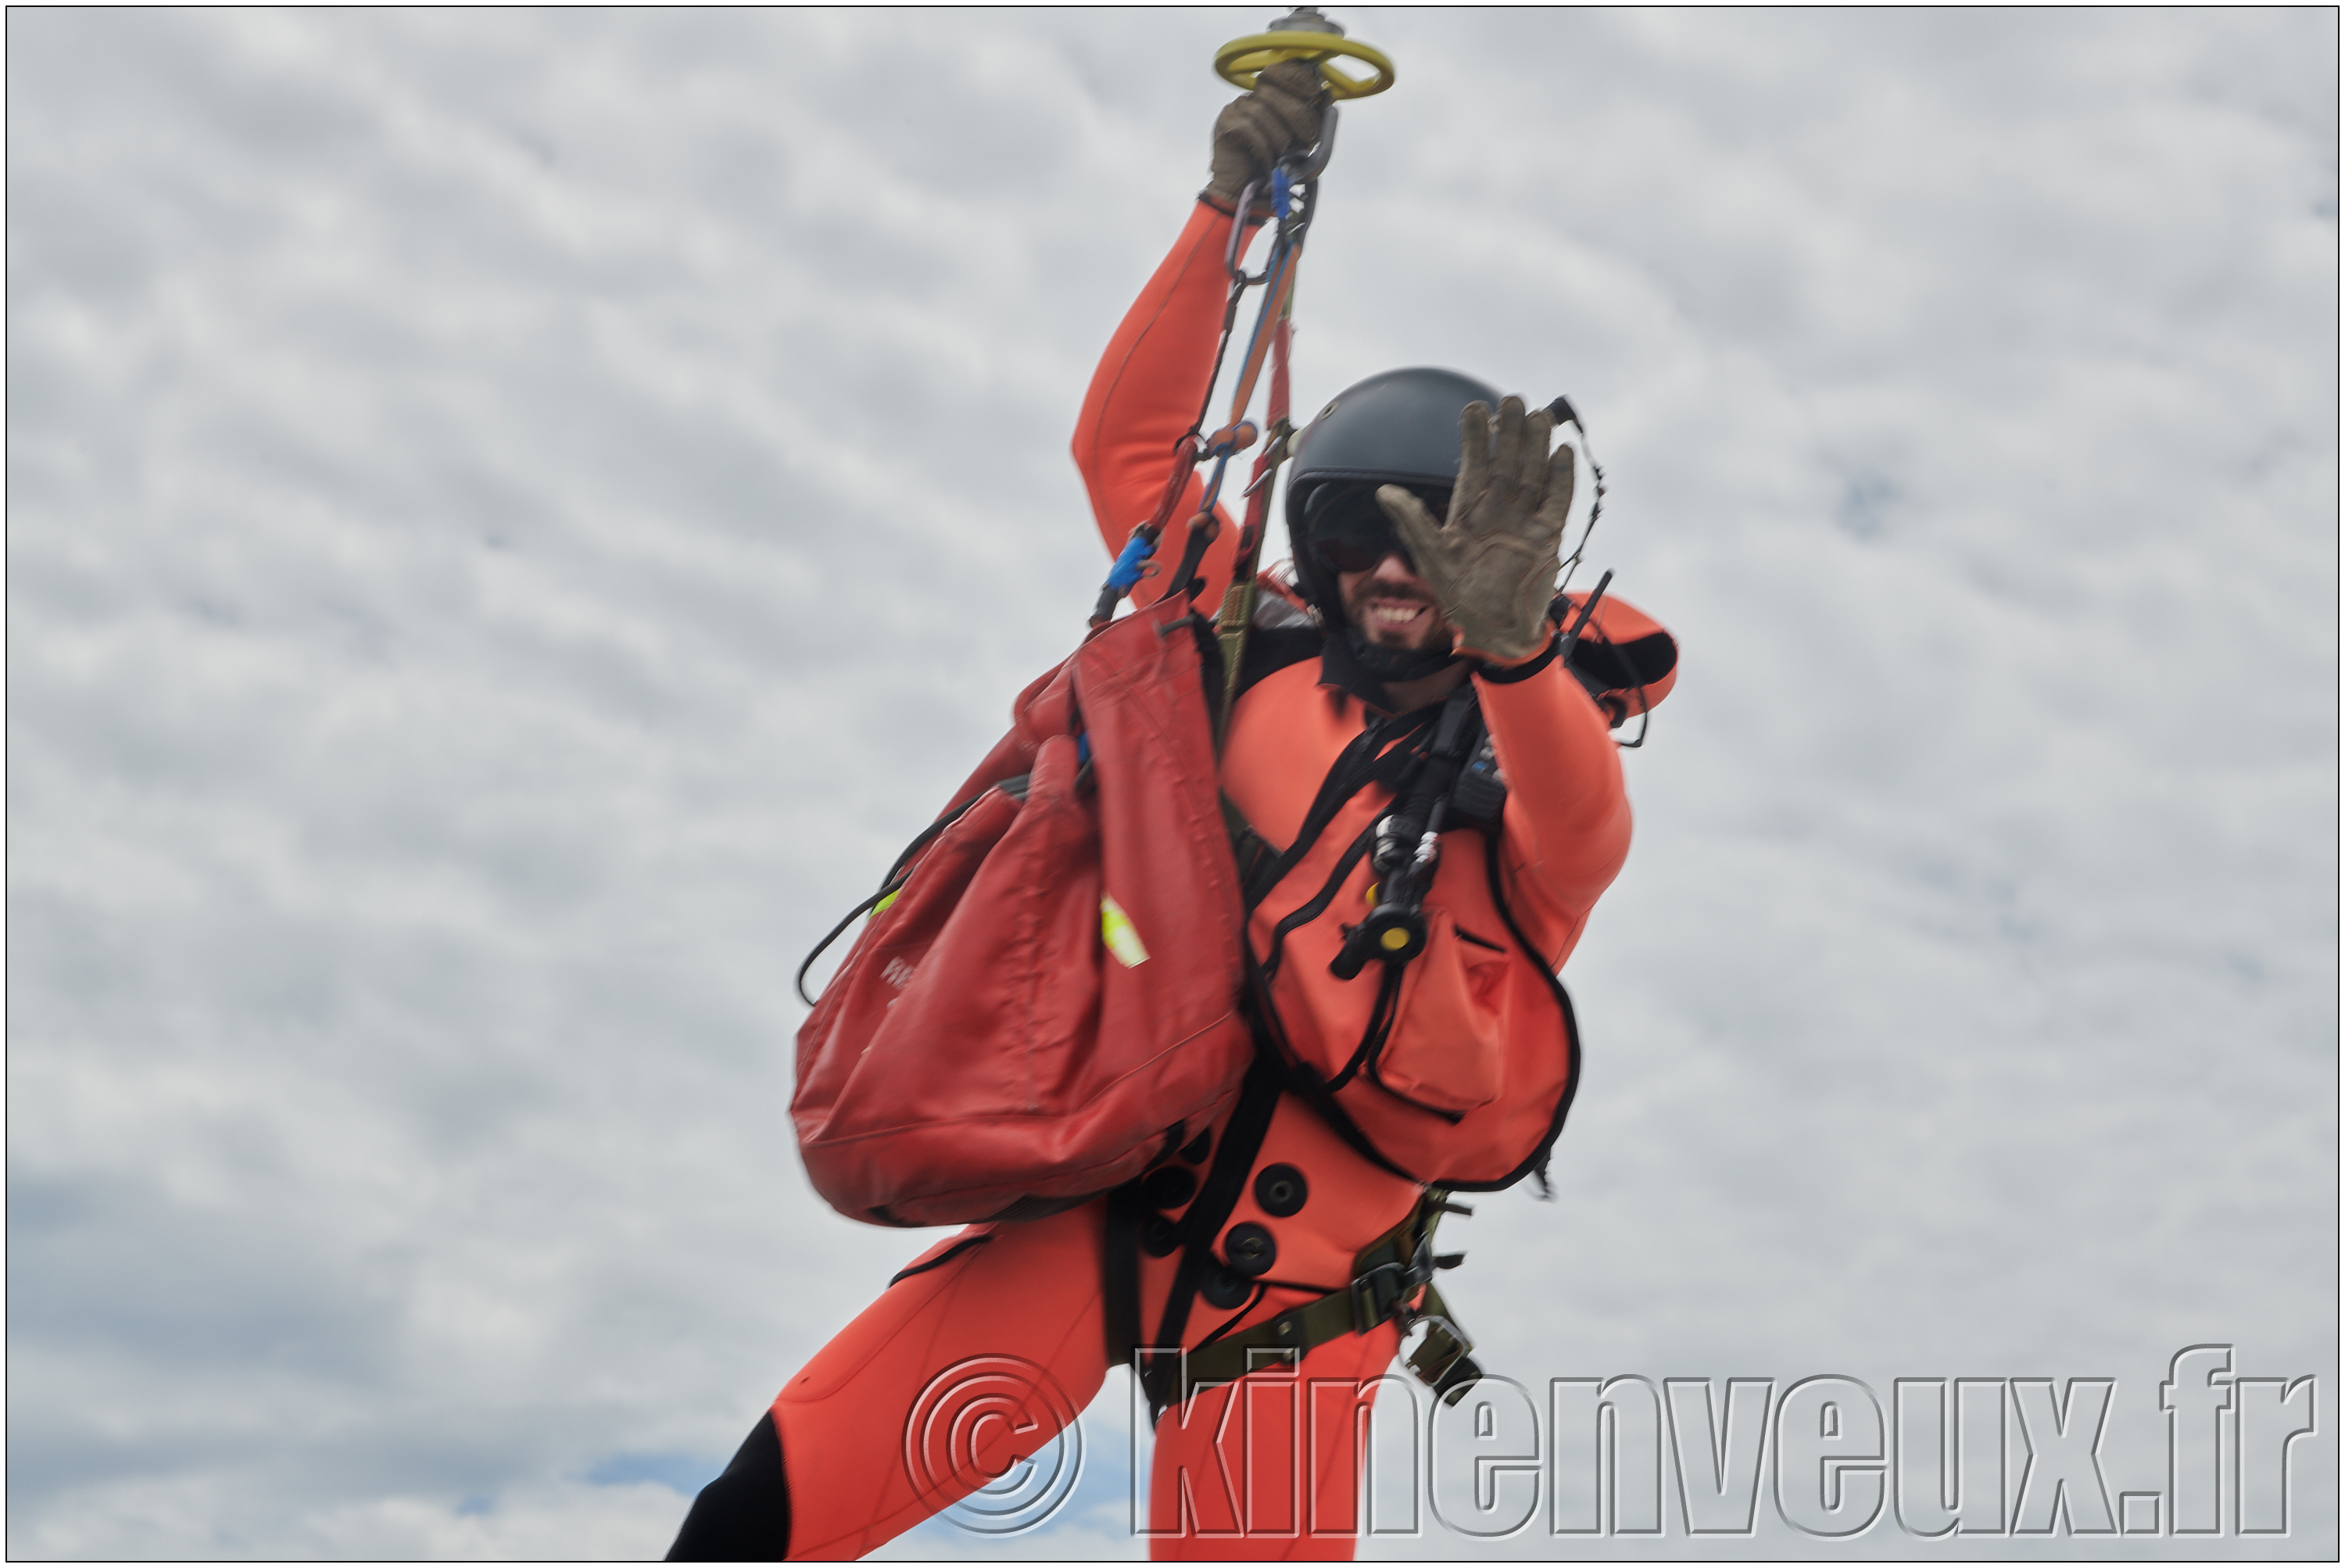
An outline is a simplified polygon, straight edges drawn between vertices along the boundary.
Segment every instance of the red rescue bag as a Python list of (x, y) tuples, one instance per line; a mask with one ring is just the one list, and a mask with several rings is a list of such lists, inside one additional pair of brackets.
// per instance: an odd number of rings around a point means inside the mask
[(878, 1224), (922, 1226), (1036, 1217), (1064, 1209), (1140, 1175), (1230, 1107), (1253, 1052), (1249, 1030), (1236, 1010), (1244, 983), (1239, 881), (1223, 816), (1194, 620), (1184, 601), (1144, 608), (1096, 632), (1071, 659), (1020, 694), (1014, 727), (956, 796), (940, 831), (915, 851), (799, 1031), (792, 1114), (806, 1169), (817, 1190), (842, 1214)]

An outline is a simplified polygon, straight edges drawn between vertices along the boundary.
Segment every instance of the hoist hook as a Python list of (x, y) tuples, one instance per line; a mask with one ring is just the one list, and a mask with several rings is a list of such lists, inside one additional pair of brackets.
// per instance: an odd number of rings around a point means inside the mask
[[(1252, 89), (1262, 69), (1288, 59), (1305, 59), (1315, 63), (1332, 97), (1338, 101), (1372, 96), (1390, 88), (1396, 78), (1395, 68), (1386, 55), (1370, 46), (1344, 37), (1342, 26), (1325, 17), (1315, 7), (1304, 5), (1271, 24), (1268, 32), (1234, 39), (1222, 46), (1214, 57), (1215, 69), (1225, 80), (1243, 89)], [(1334, 67), (1335, 57), (1347, 57), (1368, 65), (1376, 74), (1368, 77), (1355, 77)]]

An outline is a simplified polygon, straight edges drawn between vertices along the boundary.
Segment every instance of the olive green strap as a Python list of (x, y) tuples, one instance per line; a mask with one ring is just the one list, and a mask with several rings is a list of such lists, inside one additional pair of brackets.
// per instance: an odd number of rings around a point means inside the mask
[(1345, 1288), (1288, 1309), (1265, 1321), (1190, 1350), (1183, 1359), (1185, 1398), (1202, 1385), (1225, 1384), (1281, 1360), (1297, 1363), (1319, 1345), (1397, 1319), (1406, 1330), (1419, 1321), (1426, 1325), (1426, 1337), (1406, 1359), (1410, 1371), (1450, 1404), (1483, 1372), (1470, 1356), (1472, 1342), (1457, 1326), (1438, 1288), (1425, 1280), (1418, 1306), (1411, 1309), (1406, 1300), (1418, 1293), (1415, 1284), (1395, 1285), (1422, 1251), (1439, 1218), (1447, 1195), (1435, 1191), (1409, 1218), (1357, 1255), (1354, 1281)]
[[(1316, 1347), (1363, 1329), (1355, 1316), (1355, 1293), (1347, 1289), (1289, 1309), (1264, 1322), (1189, 1352), (1183, 1360), (1188, 1393), (1202, 1386), (1225, 1384), (1283, 1359), (1297, 1363)], [(1471, 1356), (1472, 1342), (1459, 1329), (1437, 1288), (1428, 1286), (1414, 1319), (1426, 1324), (1426, 1337), (1407, 1359), (1407, 1369), (1447, 1403), (1454, 1404), (1483, 1373)]]
[(1227, 1383), (1281, 1359), (1299, 1362), (1311, 1349), (1355, 1330), (1352, 1293), (1345, 1289), (1283, 1312), (1273, 1319), (1188, 1352), (1183, 1360), (1189, 1393), (1201, 1385)]
[(1254, 830), (1227, 793), (1223, 791), (1220, 798), (1222, 814), (1230, 837), (1239, 874), (1239, 887), (1243, 892), (1251, 888), (1261, 867), (1276, 857), (1273, 847)]

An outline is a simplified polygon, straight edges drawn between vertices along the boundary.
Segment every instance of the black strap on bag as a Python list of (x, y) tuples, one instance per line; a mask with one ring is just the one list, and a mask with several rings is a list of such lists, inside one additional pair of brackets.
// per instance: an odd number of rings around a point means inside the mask
[(814, 963), (858, 917), (875, 910), (902, 888), (914, 861), (924, 848), (974, 808), (987, 794), (997, 789), (1021, 802), (1026, 797), (1030, 775), (1020, 775), (996, 782), (940, 816), (906, 846), (881, 881), (878, 890), (850, 910), (808, 952), (797, 972), (795, 984), (799, 999), (808, 1006), (816, 1005), (816, 998), (806, 992), (805, 981)]

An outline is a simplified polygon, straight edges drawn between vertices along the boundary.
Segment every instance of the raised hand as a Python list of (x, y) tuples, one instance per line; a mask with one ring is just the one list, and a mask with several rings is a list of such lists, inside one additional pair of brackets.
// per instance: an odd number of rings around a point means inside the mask
[(1396, 485), (1381, 485), (1376, 495), (1449, 621), (1459, 629), (1459, 652), (1501, 662), (1513, 662), (1537, 650), (1550, 634), (1547, 617), (1559, 565), (1559, 548), (1574, 489), (1574, 452), (1568, 444), (1548, 453), (1555, 419), (1546, 409), (1528, 412), (1520, 397), (1504, 397), (1493, 425), (1492, 410), (1477, 400), (1460, 414), (1461, 455), (1446, 525), (1434, 518), (1416, 495)]

